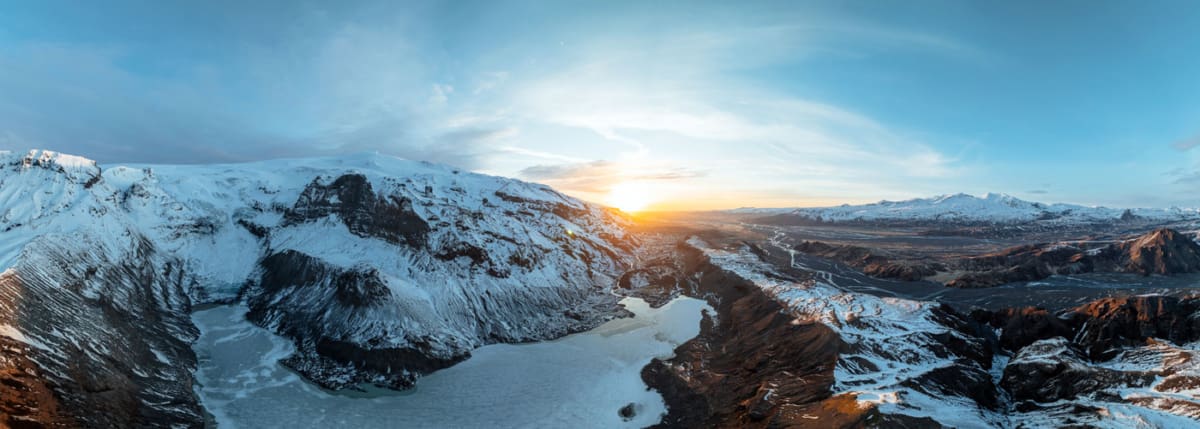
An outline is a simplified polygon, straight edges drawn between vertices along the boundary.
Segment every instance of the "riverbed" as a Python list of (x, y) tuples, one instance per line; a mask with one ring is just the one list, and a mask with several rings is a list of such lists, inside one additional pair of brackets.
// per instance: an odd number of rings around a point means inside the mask
[[(657, 309), (637, 298), (626, 298), (622, 302), (636, 317), (613, 320), (590, 331), (567, 336), (557, 340), (526, 344), (496, 344), (478, 348), (467, 361), (421, 378), (413, 389), (400, 392), (374, 388), (365, 392), (330, 392), (311, 384), (277, 362), (294, 351), (291, 342), (244, 320), (245, 306), (222, 306), (195, 312), (192, 316), (202, 335), (193, 346), (199, 359), (197, 393), (220, 428), (305, 427), (402, 427), (406, 428), (485, 427), (549, 427), (596, 428), (644, 427), (658, 422), (666, 411), (661, 395), (645, 386), (639, 372), (653, 358), (669, 358), (676, 346), (698, 335), (703, 311), (710, 308), (701, 300), (681, 297)], [(618, 411), (630, 403), (637, 413), (631, 418), (623, 418)]]

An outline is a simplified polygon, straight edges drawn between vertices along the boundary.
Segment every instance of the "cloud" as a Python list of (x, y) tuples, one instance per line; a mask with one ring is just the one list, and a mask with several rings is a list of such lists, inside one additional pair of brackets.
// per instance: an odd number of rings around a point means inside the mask
[(682, 167), (672, 169), (660, 172), (637, 175), (632, 178), (635, 180), (680, 180), (700, 178), (707, 176), (707, 172), (692, 170)]
[(1197, 135), (1190, 138), (1185, 139), (1175, 142), (1172, 146), (1177, 149), (1181, 151), (1186, 151), (1196, 147), (1200, 146), (1200, 135)]
[[(457, 167), (476, 170), (485, 167), (488, 158), (496, 154), (495, 143), (512, 138), (518, 134), (517, 129), (482, 125), (464, 125), (440, 128), (430, 136), (422, 132), (422, 126), (412, 124), (409, 118), (381, 114), (377, 119), (354, 127), (325, 134), (303, 144), (308, 151), (323, 155), (333, 155), (350, 152), (373, 151), (404, 158), (453, 165)], [(318, 151), (310, 148), (323, 148)]]
[(1036, 189), (1034, 190), (1030, 190), (1026, 191), (1027, 194), (1040, 195), (1044, 195), (1049, 193), (1049, 191), (1042, 189)]
[(1190, 185), (1188, 186), (1200, 185), (1200, 171), (1193, 171), (1178, 174), (1171, 183), (1177, 185)]
[[(1163, 173), (1170, 181), (1169, 183), (1175, 186), (1178, 193), (1184, 195), (1194, 198), (1195, 195), (1200, 195), (1200, 167), (1194, 166), (1190, 168), (1179, 167)], [(1194, 202), (1188, 201), (1187, 204), (1194, 204)]]
[(556, 180), (575, 177), (608, 176), (613, 175), (615, 168), (615, 163), (603, 160), (582, 163), (549, 165), (536, 165), (525, 168), (520, 173), (521, 177), (532, 180)]
[[(584, 131), (609, 143), (607, 158), (625, 162), (671, 159), (710, 174), (695, 178), (699, 186), (731, 192), (774, 182), (810, 192), (878, 194), (919, 192), (924, 187), (944, 186), (944, 180), (964, 174), (970, 167), (961, 160), (962, 149), (950, 155), (938, 146), (961, 146), (930, 135), (908, 132), (854, 110), (741, 79), (739, 69), (795, 59), (829, 39), (803, 36), (810, 28), (770, 27), (721, 32), (676, 33), (642, 45), (608, 40), (579, 47), (559, 66), (528, 75), (514, 71), (501, 89), (489, 93), (503, 101), (494, 110), (502, 110), (512, 121)], [(924, 41), (953, 52), (966, 47), (931, 36)], [(858, 39), (880, 39), (882, 34), (866, 34)], [(577, 133), (571, 139), (584, 140)]]
[(454, 92), (454, 87), (450, 85), (440, 84), (432, 84), (432, 94), (430, 98), (430, 102), (436, 105), (444, 105), (449, 99), (449, 95)]
[(707, 172), (681, 167), (636, 167), (606, 160), (594, 160), (589, 162), (535, 165), (522, 169), (518, 175), (523, 179), (548, 184), (569, 191), (590, 194), (601, 194), (607, 192), (616, 184), (628, 182), (650, 182), (683, 181), (705, 177)]
[(529, 23), (505, 19), (503, 13), (524, 14), (518, 4), (481, 19), (486, 32), (463, 31), (448, 39), (438, 32), (458, 23), (437, 21), (437, 6), (390, 9), (377, 3), (358, 16), (340, 10), (281, 11), (282, 19), (255, 25), (222, 46), (221, 56), (199, 56), (184, 65), (143, 64), (160, 53), (140, 44), (88, 45), (36, 44), (0, 45), (0, 147), (33, 144), (111, 161), (166, 162), (213, 162), (374, 151), (544, 182), (571, 192), (599, 194), (618, 182), (635, 181), (657, 185), (665, 198), (699, 201), (707, 191), (735, 195), (775, 195), (796, 199), (835, 194), (846, 197), (918, 192), (969, 171), (954, 143), (888, 123), (848, 106), (800, 95), (748, 77), (751, 72), (844, 50), (869, 53), (901, 49), (958, 59), (986, 59), (986, 53), (966, 43), (934, 34), (859, 24), (841, 19), (745, 14), (684, 17), (646, 5), (652, 16), (667, 20), (654, 31), (637, 30), (641, 16), (615, 16), (601, 28), (572, 12), (532, 30)]

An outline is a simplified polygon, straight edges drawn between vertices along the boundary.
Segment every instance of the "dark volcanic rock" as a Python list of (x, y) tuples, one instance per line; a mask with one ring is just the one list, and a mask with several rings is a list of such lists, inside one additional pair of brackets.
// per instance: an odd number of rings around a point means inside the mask
[(696, 249), (683, 250), (687, 271), (697, 275), (680, 277), (700, 279), (687, 285), (689, 296), (706, 296), (717, 311), (718, 323), (708, 316), (704, 319), (700, 335), (677, 348), (675, 357), (667, 361), (655, 360), (642, 371), (643, 380), (664, 395), (669, 412), (658, 427), (674, 428), (717, 427), (863, 427), (869, 417), (879, 417), (870, 410), (858, 407), (852, 397), (832, 397), (833, 373), (842, 341), (835, 331), (819, 323), (796, 324), (780, 304), (750, 282), (712, 266)]
[(51, 387), (47, 383), (36, 362), (31, 361), (26, 355), (28, 349), (25, 345), (0, 336), (0, 427), (26, 428), (74, 427), (80, 425), (67, 411), (62, 408)]
[(426, 221), (414, 212), (410, 198), (393, 196), (387, 197), (376, 194), (367, 178), (360, 174), (346, 174), (325, 185), (319, 177), (308, 185), (290, 210), (285, 213), (285, 220), (289, 225), (323, 218), (335, 213), (351, 232), (359, 236), (380, 238), (393, 244), (401, 244), (416, 248), (425, 246), (430, 228)]
[(1194, 317), (1200, 309), (1200, 299), (1159, 296), (1139, 296), (1133, 297), (1101, 299), (1077, 308), (1072, 312), (1073, 322), (1079, 328), (1073, 337), (1075, 343), (1085, 351), (1090, 359), (1105, 360), (1114, 357), (1121, 347), (1142, 344), (1149, 338), (1160, 338), (1180, 344), (1200, 339), (1200, 318)]
[[(197, 360), (188, 344), (198, 336), (188, 317), (190, 306), (184, 293), (188, 279), (173, 259), (163, 257), (147, 240), (132, 233), (129, 249), (100, 249), (77, 245), (93, 239), (85, 234), (68, 238), (46, 238), (28, 248), (27, 259), (0, 275), (0, 328), (11, 329), (0, 336), (0, 427), (43, 427), (23, 420), (30, 417), (47, 427), (202, 427), (203, 415), (194, 392), (192, 374)], [(12, 341), (11, 336), (21, 337), (22, 341)]]
[(1145, 274), (1167, 274), (1200, 272), (1200, 246), (1191, 238), (1170, 229), (1163, 228), (1151, 232), (1136, 239), (1114, 245), (1121, 255), (1121, 266), (1124, 271)]
[(1054, 314), (1039, 308), (1017, 308), (994, 311), (976, 310), (971, 317), (1000, 330), (999, 345), (1006, 350), (1016, 352), (1033, 343), (1058, 337), (1071, 338), (1070, 345), (1088, 359), (1101, 361), (1110, 359), (1126, 347), (1143, 345), (1147, 340), (1157, 338), (1180, 344), (1200, 340), (1200, 318), (1195, 317), (1200, 310), (1200, 298), (1193, 297), (1183, 298), (1167, 296), (1134, 296), (1117, 298), (1102, 298), (1076, 308)]
[(947, 366), (934, 369), (915, 378), (903, 381), (901, 385), (911, 389), (924, 392), (936, 397), (963, 397), (970, 398), (982, 407), (989, 409), (997, 409), (999, 405), (998, 392), (990, 374), (973, 365), (965, 365), (954, 363)]
[[(469, 355), (439, 356), (431, 353), (428, 347), (419, 347), (419, 341), (412, 347), (365, 347), (358, 341), (351, 341), (327, 330), (324, 316), (357, 317), (358, 309), (387, 305), (393, 298), (375, 268), (348, 269), (334, 266), (314, 257), (291, 249), (267, 257), (261, 262), (262, 276), (257, 286), (261, 291), (249, 295), (247, 319), (261, 326), (270, 326), (296, 344), (298, 351), (282, 362), (325, 387), (337, 389), (368, 382), (399, 388), (409, 387), (420, 374), (448, 367), (464, 359)], [(290, 299), (304, 299), (307, 305), (288, 304)]]
[(992, 312), (979, 310), (972, 317), (981, 318), (995, 328), (999, 328), (1001, 332), (998, 340), (999, 346), (1006, 350), (1015, 352), (1028, 345), (1040, 340), (1058, 337), (1068, 337), (1073, 335), (1074, 328), (1065, 321), (1044, 309), (1029, 307), (1023, 308), (1013, 308)]
[(618, 414), (624, 421), (628, 421), (635, 417), (637, 413), (637, 404), (633, 403), (629, 403), (618, 410)]
[(1060, 337), (1037, 342), (1022, 349), (1004, 369), (1001, 386), (1012, 395), (1015, 400), (1030, 400), (1038, 402), (1049, 402), (1074, 399), (1078, 396), (1121, 387), (1147, 387), (1156, 379), (1154, 373), (1119, 371), (1089, 365), (1083, 356), (1074, 350), (1066, 339)]

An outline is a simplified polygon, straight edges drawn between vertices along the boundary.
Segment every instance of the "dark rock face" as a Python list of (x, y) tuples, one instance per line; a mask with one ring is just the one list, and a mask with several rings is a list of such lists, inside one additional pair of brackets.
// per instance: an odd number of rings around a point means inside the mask
[(836, 332), (821, 323), (794, 324), (781, 305), (753, 284), (707, 263), (698, 251), (690, 248), (681, 253), (687, 272), (696, 273), (699, 280), (686, 285), (688, 295), (706, 296), (717, 311), (719, 323), (706, 316), (699, 336), (676, 349), (676, 357), (667, 361), (655, 360), (643, 370), (642, 376), (649, 386), (662, 392), (670, 411), (658, 427), (672, 428), (719, 427), (862, 427), (870, 418), (879, 416), (858, 407), (852, 397), (832, 397), (833, 374), (839, 351), (844, 345)]
[(1019, 352), (1004, 370), (1001, 386), (1017, 400), (1030, 400), (1042, 403), (1074, 399), (1082, 395), (1091, 394), (1102, 390), (1123, 387), (1147, 387), (1155, 380), (1156, 374), (1145, 372), (1120, 371), (1092, 366), (1087, 363), (1084, 357), (1073, 350), (1065, 338), (1060, 338), (1039, 341), (1026, 347)]
[(26, 356), (30, 351), (26, 345), (0, 336), (0, 426), (15, 428), (33, 428), (74, 427), (80, 424), (62, 406), (36, 363)]
[(1190, 238), (1170, 229), (1162, 228), (1142, 236), (1134, 240), (1114, 245), (1121, 256), (1121, 267), (1124, 271), (1144, 274), (1167, 274), (1196, 272), (1200, 271), (1200, 246)]
[(315, 179), (304, 191), (290, 210), (285, 213), (285, 222), (295, 224), (315, 220), (334, 214), (357, 236), (379, 238), (394, 244), (417, 248), (425, 246), (430, 226), (413, 211), (411, 199), (396, 196), (386, 197), (376, 194), (367, 178), (360, 174), (346, 174), (327, 184), (323, 184), (320, 178)]
[[(464, 359), (469, 355), (439, 357), (422, 347), (366, 347), (357, 341), (351, 341), (325, 329), (324, 314), (353, 318), (357, 309), (394, 304), (390, 291), (373, 268), (347, 269), (333, 266), (314, 257), (290, 249), (267, 257), (262, 262), (262, 275), (258, 285), (262, 292), (249, 294), (247, 319), (262, 326), (268, 326), (294, 341), (298, 351), (282, 362), (327, 388), (342, 388), (367, 382), (399, 388), (410, 387), (418, 375), (447, 367)], [(308, 304), (291, 303), (292, 299), (301, 299)]]
[(619, 415), (624, 421), (628, 421), (635, 417), (637, 413), (637, 404), (631, 403), (623, 407), (618, 410)]
[(1200, 319), (1194, 317), (1200, 309), (1200, 299), (1157, 296), (1140, 296), (1136, 297), (1101, 299), (1075, 309), (1071, 315), (1073, 324), (1078, 327), (1074, 333), (1075, 342), (1084, 350), (1087, 357), (1096, 360), (1106, 360), (1112, 358), (1120, 348), (1142, 344), (1149, 338), (1158, 338), (1181, 344), (1200, 339)]
[[(150, 243), (134, 235), (132, 248), (121, 250), (78, 246), (79, 242), (88, 243), (88, 236), (41, 240), (23, 262), (0, 276), (0, 324), (18, 330), (25, 339), (19, 342), (0, 335), (0, 427), (203, 427), (203, 414), (192, 388), (196, 359), (189, 346), (198, 334), (187, 316), (190, 310), (185, 291), (188, 279), (174, 261), (160, 257)], [(39, 424), (28, 423), (23, 418), (36, 418)]]
[(1038, 341), (1061, 337), (1071, 339), (1070, 346), (1086, 359), (1100, 361), (1112, 359), (1122, 348), (1143, 345), (1148, 339), (1157, 338), (1180, 344), (1200, 340), (1200, 320), (1193, 316), (1200, 312), (1200, 298), (1183, 298), (1167, 296), (1135, 296), (1118, 298), (1103, 298), (1073, 309), (1054, 314), (1039, 308), (1006, 309), (995, 312), (979, 310), (972, 313), (972, 318), (1002, 330), (998, 343), (1003, 349), (1014, 352)]
[[(1154, 386), (1154, 390), (1168, 392), (1200, 385), (1200, 381), (1189, 372), (1179, 373), (1178, 367), (1189, 365), (1193, 358), (1192, 352), (1175, 349), (1168, 344), (1159, 343), (1157, 338), (1176, 344), (1186, 344), (1200, 339), (1200, 299), (1159, 296), (1137, 296), (1121, 298), (1104, 298), (1055, 315), (1040, 309), (1012, 309), (995, 312), (977, 311), (972, 317), (1003, 329), (1000, 346), (1017, 354), (1004, 369), (1001, 385), (1018, 404), (1018, 410), (1046, 410), (1050, 402), (1075, 400), (1082, 397), (1100, 401), (1127, 402), (1111, 392), (1125, 388), (1148, 388), (1161, 376), (1163, 381)], [(1189, 409), (1189, 404), (1163, 404), (1164, 398), (1142, 398), (1140, 405), (1152, 408), (1175, 406)], [(1122, 370), (1096, 364), (1114, 360), (1145, 370)], [(1054, 411), (1068, 415), (1095, 412), (1082, 410)]]
[(381, 281), (377, 270), (366, 266), (359, 270), (345, 270), (332, 267), (315, 258), (293, 250), (286, 250), (263, 259), (261, 265), (264, 269), (260, 284), (266, 292), (273, 295), (279, 293), (285, 288), (319, 283), (325, 280), (329, 280), (333, 295), (340, 304), (351, 307), (361, 307), (379, 305), (390, 295), (387, 286)]
[(1015, 352), (1028, 345), (1039, 340), (1057, 337), (1072, 337), (1073, 327), (1068, 325), (1068, 321), (1063, 320), (1044, 309), (1028, 307), (1024, 308), (1012, 308), (993, 312), (978, 310), (971, 317), (1000, 329), (1001, 333), (998, 339), (998, 345), (1005, 350)]
[(990, 374), (981, 370), (978, 366), (954, 363), (947, 366), (934, 369), (915, 378), (903, 381), (900, 385), (914, 390), (921, 391), (936, 397), (965, 397), (971, 399), (984, 408), (996, 410), (999, 406), (998, 392)]
[[(533, 288), (496, 293), (486, 292), (448, 304), (446, 318), (431, 319), (436, 303), (397, 296), (375, 268), (362, 265), (350, 267), (336, 266), (317, 257), (292, 250), (286, 250), (267, 257), (260, 263), (261, 277), (242, 291), (249, 308), (246, 319), (294, 341), (297, 351), (281, 362), (326, 388), (339, 389), (368, 384), (398, 389), (411, 387), (421, 375), (451, 366), (469, 357), (471, 349), (492, 342), (518, 342), (553, 338), (591, 328), (622, 312), (614, 297), (602, 290)], [(468, 335), (446, 334), (447, 329), (464, 327)], [(423, 330), (412, 320), (433, 321)], [(447, 325), (431, 325), (443, 321)]]

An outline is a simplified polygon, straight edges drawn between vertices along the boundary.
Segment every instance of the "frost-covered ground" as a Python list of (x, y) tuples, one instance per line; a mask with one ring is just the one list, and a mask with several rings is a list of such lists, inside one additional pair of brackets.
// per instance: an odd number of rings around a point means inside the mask
[[(202, 333), (194, 348), (200, 360), (197, 375), (202, 402), (222, 428), (289, 427), (404, 427), (408, 428), (483, 427), (643, 427), (658, 422), (665, 409), (660, 394), (646, 389), (639, 372), (653, 358), (669, 358), (675, 347), (698, 334), (702, 310), (709, 307), (701, 300), (681, 297), (655, 310), (639, 299), (627, 298), (623, 302), (637, 317), (613, 320), (595, 329), (548, 342), (515, 345), (501, 344), (479, 347), (466, 362), (427, 376), (414, 389), (402, 392), (383, 391), (366, 394), (329, 393), (310, 384), (276, 362), (293, 351), (292, 343), (244, 320), (245, 306), (222, 306), (194, 313), (194, 320)], [(617, 411), (632, 402), (638, 411), (634, 418), (624, 422)]]

